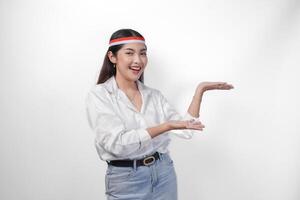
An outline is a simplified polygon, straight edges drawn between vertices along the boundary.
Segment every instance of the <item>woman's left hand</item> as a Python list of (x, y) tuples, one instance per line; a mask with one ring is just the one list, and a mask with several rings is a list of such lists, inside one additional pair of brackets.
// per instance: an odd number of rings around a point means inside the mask
[(229, 90), (234, 88), (233, 85), (229, 84), (225, 82), (201, 82), (197, 87), (197, 91), (202, 93), (209, 90)]

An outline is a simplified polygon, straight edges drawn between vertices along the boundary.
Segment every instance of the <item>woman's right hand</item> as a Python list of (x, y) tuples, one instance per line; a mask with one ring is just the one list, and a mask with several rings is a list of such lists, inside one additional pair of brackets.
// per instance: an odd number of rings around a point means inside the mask
[(168, 125), (171, 130), (176, 129), (191, 129), (198, 130), (202, 131), (205, 126), (199, 121), (196, 121), (192, 119), (193, 120), (188, 120), (184, 121), (174, 120), (167, 122)]

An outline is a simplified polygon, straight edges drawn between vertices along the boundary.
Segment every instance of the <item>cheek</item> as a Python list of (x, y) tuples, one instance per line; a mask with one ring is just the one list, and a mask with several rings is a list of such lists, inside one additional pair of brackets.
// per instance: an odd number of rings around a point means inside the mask
[(130, 59), (125, 57), (121, 57), (123, 58), (119, 58), (119, 60), (118, 60), (121, 65), (128, 65), (126, 64), (130, 63)]
[(142, 60), (145, 66), (147, 64), (148, 60), (148, 59), (149, 58), (145, 57), (143, 58), (142, 59)]

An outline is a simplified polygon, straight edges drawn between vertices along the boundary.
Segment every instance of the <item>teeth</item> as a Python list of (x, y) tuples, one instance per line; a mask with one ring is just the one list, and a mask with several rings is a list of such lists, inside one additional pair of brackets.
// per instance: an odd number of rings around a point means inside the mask
[(131, 69), (136, 70), (140, 70), (142, 68), (138, 67), (130, 67)]

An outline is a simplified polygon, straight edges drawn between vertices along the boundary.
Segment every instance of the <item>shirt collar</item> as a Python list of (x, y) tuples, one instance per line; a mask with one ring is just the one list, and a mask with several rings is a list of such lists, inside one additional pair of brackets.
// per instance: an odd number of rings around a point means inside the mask
[[(117, 83), (115, 77), (116, 76), (111, 76), (104, 84), (109, 93), (112, 94), (116, 95), (117, 98), (120, 99), (122, 95), (121, 93), (122, 93), (121, 89), (118, 88)], [(142, 93), (145, 101), (147, 95), (149, 94), (150, 90), (150, 89), (139, 80), (136, 80), (139, 91)]]

